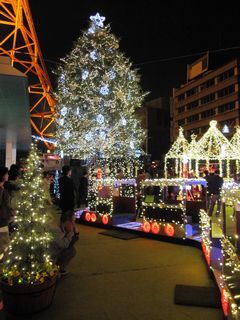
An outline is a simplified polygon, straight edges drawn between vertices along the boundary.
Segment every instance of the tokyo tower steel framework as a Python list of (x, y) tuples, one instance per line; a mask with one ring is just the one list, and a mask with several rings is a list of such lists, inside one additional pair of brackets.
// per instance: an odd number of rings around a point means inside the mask
[(42, 55), (29, 6), (28, 0), (0, 0), (0, 56), (9, 56), (13, 66), (28, 76), (29, 86), (28, 88), (30, 97), (30, 119), (33, 130), (37, 135), (45, 140), (44, 142), (48, 149), (53, 149), (53, 145), (47, 141), (50, 138), (54, 137), (54, 129), (55, 101), (52, 95), (52, 87)]

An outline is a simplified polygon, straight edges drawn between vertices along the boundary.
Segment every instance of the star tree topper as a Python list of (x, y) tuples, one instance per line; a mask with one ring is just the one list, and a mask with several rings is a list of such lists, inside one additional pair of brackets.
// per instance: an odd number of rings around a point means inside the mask
[(100, 13), (96, 13), (96, 15), (94, 16), (90, 16), (90, 20), (91, 20), (94, 26), (102, 27), (104, 26), (103, 23), (105, 21), (105, 17), (102, 16), (102, 17), (98, 14)]

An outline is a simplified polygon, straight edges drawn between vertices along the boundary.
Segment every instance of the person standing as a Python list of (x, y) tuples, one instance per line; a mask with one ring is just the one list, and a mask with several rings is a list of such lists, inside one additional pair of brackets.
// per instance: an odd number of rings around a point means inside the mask
[(214, 207), (217, 201), (217, 208), (216, 215), (217, 217), (220, 213), (221, 205), (221, 200), (220, 195), (222, 186), (224, 181), (220, 174), (219, 170), (216, 170), (213, 176), (208, 181), (208, 190), (210, 198), (209, 200), (209, 204), (208, 215), (211, 216), (212, 216)]
[(10, 202), (10, 198), (8, 190), (4, 188), (4, 184), (8, 181), (8, 168), (3, 166), (0, 166), (0, 259), (4, 258), (3, 257), (4, 252), (7, 248), (10, 240), (9, 237), (9, 224), (11, 220), (13, 217), (13, 210), (11, 209)]
[(51, 180), (52, 178), (50, 172), (46, 171), (45, 171), (43, 173), (43, 184), (46, 196), (46, 200), (47, 204), (52, 205), (53, 203), (51, 198), (50, 189)]
[(19, 179), (20, 177), (20, 168), (18, 165), (14, 164), (13, 163), (10, 167), (10, 169), (8, 172), (8, 180), (4, 182), (4, 189), (6, 189), (7, 190), (10, 197), (10, 203), (12, 208), (16, 210), (16, 195), (17, 193), (20, 189)]
[(4, 184), (4, 188), (8, 190), (11, 195), (12, 190), (13, 191), (18, 191), (20, 187), (19, 186), (17, 182), (17, 181), (20, 176), (20, 167), (18, 165), (14, 164), (12, 164), (8, 173), (8, 179)]
[(71, 177), (71, 169), (68, 165), (64, 165), (62, 168), (62, 176), (59, 180), (60, 203), (60, 207), (63, 213), (69, 210), (74, 210), (75, 200), (75, 188), (74, 183)]

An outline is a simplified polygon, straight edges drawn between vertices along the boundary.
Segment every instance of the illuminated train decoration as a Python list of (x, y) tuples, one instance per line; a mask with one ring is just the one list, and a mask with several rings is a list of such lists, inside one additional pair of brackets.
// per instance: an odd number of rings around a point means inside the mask
[(144, 232), (163, 235), (171, 237), (176, 237), (185, 238), (185, 236), (191, 236), (193, 232), (192, 225), (199, 222), (199, 210), (206, 208), (206, 180), (202, 179), (156, 179), (154, 180), (146, 180), (142, 182), (142, 206), (141, 211), (142, 219), (142, 228)]
[(219, 216), (215, 217), (216, 206), (214, 209), (213, 218), (210, 219), (206, 211), (204, 210), (200, 210), (201, 221), (200, 222), (202, 247), (207, 264), (211, 269), (218, 285), (221, 296), (221, 302), (224, 315), (227, 319), (240, 319), (240, 186), (233, 183), (224, 183), (221, 195), (221, 212)]
[(121, 179), (116, 180), (112, 179), (98, 179), (95, 181), (94, 190), (95, 190), (90, 197), (89, 206), (89, 210), (85, 210), (83, 214), (83, 219), (88, 222), (96, 223), (101, 223), (105, 225), (110, 224), (114, 224), (113, 220), (118, 218), (121, 215), (127, 214), (132, 217), (132, 220), (136, 218), (136, 179)]
[[(158, 179), (156, 180), (146, 180), (142, 182), (142, 187), (141, 191), (142, 195), (141, 222), (138, 231), (142, 231), (146, 234), (152, 234), (171, 238), (190, 239), (200, 243), (208, 266), (213, 274), (220, 291), (222, 308), (225, 318), (231, 320), (240, 320), (240, 185), (225, 182), (223, 188), (221, 196), (222, 200), (221, 211), (219, 216), (215, 218), (215, 206), (212, 219), (208, 216), (206, 208), (206, 181), (203, 179)], [(136, 185), (135, 180), (122, 181), (118, 180), (107, 182), (99, 179), (97, 186), (92, 208), (84, 212), (83, 219), (93, 224), (97, 222), (104, 224), (116, 225), (112, 219), (124, 211), (133, 208), (132, 214), (136, 214)]]

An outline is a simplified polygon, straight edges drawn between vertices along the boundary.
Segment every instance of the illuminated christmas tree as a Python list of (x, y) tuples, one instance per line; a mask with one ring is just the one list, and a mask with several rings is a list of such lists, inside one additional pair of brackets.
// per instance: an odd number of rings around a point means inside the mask
[(50, 259), (48, 253), (48, 249), (51, 239), (51, 235), (48, 231), (47, 225), (48, 221), (47, 195), (44, 190), (42, 174), (40, 166), (41, 163), (35, 145), (32, 144), (30, 153), (27, 162), (26, 170), (22, 181), (20, 185), (20, 190), (17, 199), (17, 210), (15, 218), (17, 225), (17, 230), (13, 233), (13, 237), (11, 241), (5, 258), (3, 270), (3, 277), (9, 284), (40, 283), (53, 276), (56, 270)]
[(98, 14), (90, 17), (90, 26), (76, 42), (71, 52), (63, 60), (57, 71), (58, 79), (58, 89), (55, 95), (57, 102), (57, 146), (62, 154), (82, 159), (101, 158), (107, 159), (111, 158), (134, 157), (141, 154), (141, 147), (144, 137), (144, 131), (141, 127), (140, 122), (136, 117), (135, 110), (141, 106), (145, 95), (141, 90), (139, 84), (139, 77), (129, 61), (119, 50), (119, 42), (110, 31), (110, 25), (104, 26), (104, 18)]

